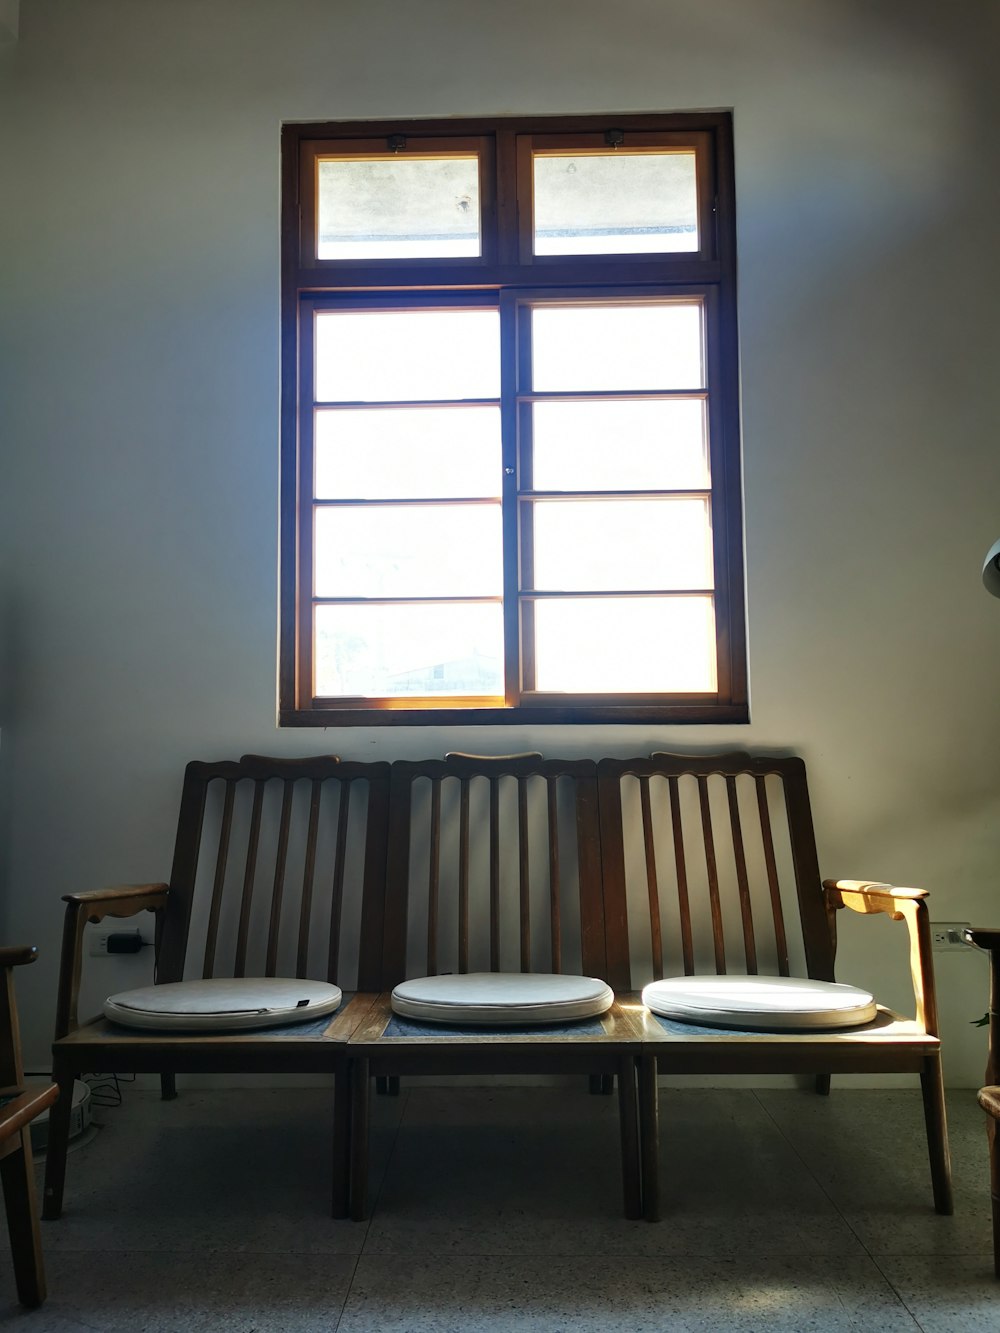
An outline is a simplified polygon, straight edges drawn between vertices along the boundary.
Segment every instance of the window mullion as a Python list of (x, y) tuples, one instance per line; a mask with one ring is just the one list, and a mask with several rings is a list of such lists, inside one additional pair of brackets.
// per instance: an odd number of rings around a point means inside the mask
[(501, 389), (503, 576), (504, 608), (504, 666), (505, 702), (508, 707), (516, 707), (520, 700), (522, 651), (518, 602), (519, 568), (519, 524), (518, 505), (519, 471), (517, 405), (519, 343), (518, 306), (511, 292), (501, 292), (499, 300), (500, 321)]

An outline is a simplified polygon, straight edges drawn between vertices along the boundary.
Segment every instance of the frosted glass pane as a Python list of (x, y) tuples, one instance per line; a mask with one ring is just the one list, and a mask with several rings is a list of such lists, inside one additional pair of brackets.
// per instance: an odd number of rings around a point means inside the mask
[(659, 389), (704, 389), (702, 321), (702, 304), (693, 300), (623, 304), (540, 306), (532, 310), (532, 386), (539, 391)]
[(690, 251), (699, 249), (695, 152), (630, 153), (621, 149), (606, 153), (534, 157), (534, 253), (539, 254), (599, 254)]
[(499, 397), (499, 316), (497, 310), (451, 309), (447, 310), (319, 311), (315, 321), (315, 393), (318, 401), (424, 401)]
[(533, 485), (537, 490), (591, 490), (693, 489), (709, 487), (710, 481), (704, 401), (700, 399), (540, 402), (533, 404)]
[(502, 610), (498, 604), (458, 604), (443, 606), (320, 606), (315, 609), (315, 686), (318, 696), (403, 697), (417, 695), (452, 695), (503, 696), (503, 643)]
[(408, 506), (381, 505), (323, 508), (316, 510), (314, 535), (314, 593), (320, 597), (383, 597), (500, 596), (502, 589), (500, 505)]
[(414, 158), (397, 156), (381, 159), (319, 160), (318, 166), (318, 211), (317, 256), (323, 259), (411, 258), (445, 256), (477, 256), (481, 253), (478, 157), (474, 155), (442, 158)]
[(707, 499), (671, 499), (614, 501), (539, 501), (524, 507), (534, 513), (533, 538), (534, 588), (545, 591), (666, 590), (708, 590), (714, 585), (710, 511)]
[(441, 497), (498, 497), (501, 489), (500, 411), (498, 407), (319, 409), (315, 415), (315, 496), (332, 499), (371, 499)]
[(712, 598), (684, 598), (576, 599), (571, 601), (547, 600), (534, 603), (536, 688), (542, 692), (610, 693), (708, 692), (717, 690), (714, 611)]

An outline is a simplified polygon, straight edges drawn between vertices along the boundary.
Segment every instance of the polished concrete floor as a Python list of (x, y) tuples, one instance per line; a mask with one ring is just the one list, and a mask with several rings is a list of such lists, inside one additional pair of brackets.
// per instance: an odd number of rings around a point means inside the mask
[(830, 1099), (791, 1090), (664, 1090), (662, 1099), (663, 1219), (657, 1226), (621, 1218), (615, 1098), (589, 1096), (583, 1088), (404, 1088), (399, 1098), (375, 1098), (372, 1220), (361, 1225), (329, 1219), (329, 1094), (321, 1090), (185, 1090), (172, 1104), (130, 1087), (120, 1108), (99, 1110), (100, 1133), (69, 1158), (66, 1210), (62, 1220), (43, 1224), (50, 1298), (41, 1311), (23, 1312), (13, 1304), (10, 1267), (0, 1258), (0, 1323), (30, 1333), (234, 1330), (240, 1333), (443, 1333), (447, 1330), (584, 1330), (589, 1333), (658, 1333), (662, 1330), (977, 1333), (1000, 1331), (1000, 1282), (993, 1280), (984, 1123), (971, 1091), (949, 1095), (957, 1206), (952, 1219), (932, 1211), (919, 1092), (854, 1090), (836, 1081)]

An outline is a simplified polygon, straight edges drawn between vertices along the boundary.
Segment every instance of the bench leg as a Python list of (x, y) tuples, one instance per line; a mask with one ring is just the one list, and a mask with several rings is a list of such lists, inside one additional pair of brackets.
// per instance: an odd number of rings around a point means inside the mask
[(350, 1151), (350, 1217), (356, 1221), (364, 1221), (367, 1215), (368, 1157), (370, 1105), (370, 1061), (363, 1057), (354, 1060), (351, 1078)]
[(161, 1100), (172, 1100), (177, 1098), (176, 1077), (176, 1073), (160, 1073), (161, 1095)]
[(351, 1109), (353, 1062), (345, 1059), (342, 1066), (335, 1070), (334, 1081), (333, 1162), (332, 1201), (332, 1217), (339, 1219), (347, 1218), (350, 1214), (351, 1128)]
[(621, 1060), (618, 1077), (619, 1091), (619, 1108), (624, 1206), (625, 1218), (636, 1220), (642, 1216), (639, 1134), (635, 1061), (632, 1055), (624, 1055)]
[(591, 1095), (611, 1095), (614, 1088), (614, 1075), (607, 1074), (589, 1075), (589, 1091)]
[(642, 1173), (643, 1213), (646, 1221), (657, 1222), (660, 1216), (659, 1180), (659, 1142), (657, 1061), (654, 1055), (643, 1055), (639, 1062), (639, 1115)]
[(831, 1085), (831, 1074), (817, 1074), (815, 1077), (815, 1090), (818, 1095), (825, 1096), (829, 1096)]
[(48, 1220), (58, 1219), (62, 1212), (74, 1079), (72, 1073), (66, 1074), (53, 1069), (53, 1081), (58, 1084), (60, 1091), (57, 1101), (50, 1107), (46, 1159), (43, 1204), (43, 1217)]
[(400, 1089), (400, 1080), (398, 1076), (378, 1076), (375, 1081), (376, 1091), (376, 1095), (394, 1096), (398, 1096)]
[(940, 1054), (925, 1057), (920, 1075), (935, 1208), (939, 1214), (949, 1215), (953, 1214), (953, 1203), (950, 1156), (948, 1142), (942, 1069)]
[(11, 1140), (0, 1163), (0, 1174), (7, 1218), (17, 1294), (20, 1302), (29, 1307), (39, 1306), (44, 1300), (46, 1292), (37, 1207), (35, 1195), (30, 1137), (30, 1126), (25, 1125)]

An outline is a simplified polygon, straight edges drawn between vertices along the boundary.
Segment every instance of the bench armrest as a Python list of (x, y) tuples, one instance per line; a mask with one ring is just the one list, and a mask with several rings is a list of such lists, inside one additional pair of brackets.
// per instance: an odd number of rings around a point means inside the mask
[(846, 908), (862, 914), (886, 914), (893, 920), (905, 920), (909, 937), (910, 971), (916, 1005), (916, 1020), (931, 1035), (938, 1035), (938, 1020), (926, 889), (901, 887), (881, 882), (848, 880), (826, 880), (823, 884), (831, 930), (835, 929), (833, 922), (837, 909)]
[(57, 1041), (78, 1026), (78, 1002), (82, 965), (84, 931), (87, 924), (97, 924), (107, 917), (126, 918), (147, 910), (156, 913), (156, 939), (158, 945), (162, 915), (168, 900), (169, 888), (165, 883), (110, 886), (106, 888), (63, 896), (66, 903), (61, 954), (55, 1037)]

